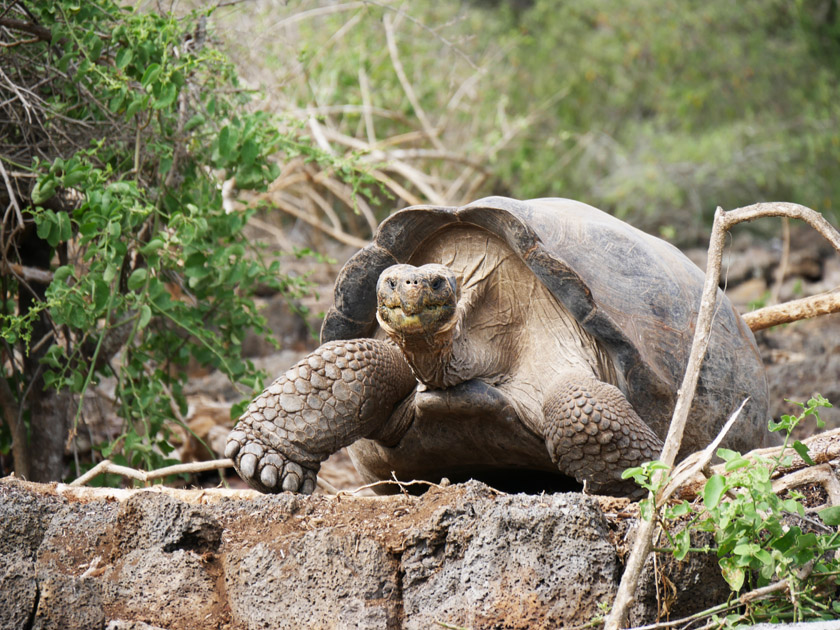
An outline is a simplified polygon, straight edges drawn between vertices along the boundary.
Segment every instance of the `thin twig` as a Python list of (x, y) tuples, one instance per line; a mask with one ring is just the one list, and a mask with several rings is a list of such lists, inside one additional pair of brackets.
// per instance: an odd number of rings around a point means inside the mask
[(400, 83), (406, 96), (413, 108), (417, 117), (430, 141), (441, 151), (445, 149), (438, 136), (438, 132), (431, 124), (415, 93), (413, 88), (406, 75), (398, 54), (391, 16), (386, 14), (383, 18), (383, 24), (385, 31), (387, 46), (393, 67)]
[(747, 397), (730, 417), (715, 439), (702, 451), (693, 455), (682, 462), (673, 472), (671, 481), (662, 489), (657, 497), (656, 503), (657, 507), (662, 505), (686, 482), (705, 469), (713, 458), (718, 447), (740, 415), (749, 398)]
[(208, 461), (174, 465), (150, 471), (145, 471), (118, 465), (109, 460), (104, 460), (92, 468), (86, 473), (69, 484), (73, 487), (83, 486), (92, 479), (103, 473), (111, 473), (146, 482), (172, 475), (196, 473), (233, 467), (233, 461), (228, 458)]
[(0, 174), (2, 174), (11, 202), (15, 210), (16, 218), (19, 225), (23, 225), (23, 219), (21, 210), (19, 205), (12, 185), (2, 160), (0, 160)]
[(362, 110), (364, 119), (367, 138), (370, 145), (375, 147), (376, 139), (375, 127), (373, 119), (369, 84), (367, 75), (362, 65), (358, 71), (360, 89), (363, 106)]
[(364, 490), (382, 486), (389, 486), (396, 485), (402, 489), (416, 485), (422, 485), (441, 489), (445, 487), (439, 484), (423, 480), (414, 480), (407, 482), (400, 481), (395, 479), (383, 480), (364, 485), (351, 490), (341, 490), (335, 494), (340, 495), (355, 494)]
[(788, 217), (782, 217), (782, 253), (779, 265), (776, 271), (774, 285), (771, 298), (771, 303), (776, 304), (779, 302), (783, 283), (786, 277), (790, 256), (790, 242), (791, 238), (790, 229), (790, 223)]

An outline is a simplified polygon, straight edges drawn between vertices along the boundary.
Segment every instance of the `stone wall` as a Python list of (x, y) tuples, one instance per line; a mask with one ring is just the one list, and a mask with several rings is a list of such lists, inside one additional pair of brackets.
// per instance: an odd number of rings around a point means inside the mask
[[(189, 503), (159, 491), (134, 491), (121, 500), (67, 498), (55, 487), (0, 480), (0, 628), (192, 629), (197, 628), (328, 628), (413, 629), (442, 627), (532, 629), (583, 625), (599, 614), (599, 604), (612, 602), (622, 570), (620, 556), (629, 520), (603, 510), (598, 499), (577, 494), (507, 495), (475, 482), (428, 491), (422, 498), (405, 495), (369, 498), (281, 495), (241, 499), (212, 499), (195, 490)], [(686, 614), (725, 599), (726, 587), (693, 565), (672, 563), (657, 570), (678, 573), (687, 586), (674, 593), (660, 589), (660, 606), (667, 602), (673, 615)], [(656, 619), (657, 595), (649, 570), (631, 619), (636, 625)]]

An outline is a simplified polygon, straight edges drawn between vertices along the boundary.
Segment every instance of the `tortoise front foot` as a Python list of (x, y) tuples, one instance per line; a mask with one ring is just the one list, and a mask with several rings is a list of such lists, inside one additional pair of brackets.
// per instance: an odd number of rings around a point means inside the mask
[(241, 478), (256, 490), (266, 493), (278, 493), (282, 491), (299, 492), (309, 495), (315, 490), (317, 475), (321, 463), (315, 457), (305, 456), (300, 458), (308, 464), (303, 465), (286, 456), (278, 449), (279, 443), (287, 441), (279, 438), (275, 427), (266, 421), (255, 421), (252, 415), (246, 415), (240, 420), (235, 429), (229, 434), (224, 456), (234, 459), (234, 465)]
[(395, 405), (413, 390), (416, 382), (407, 363), (393, 344), (373, 339), (335, 341), (325, 344), (292, 367), (253, 401), (229, 435), (224, 455), (234, 460), (235, 469), (249, 485), (262, 492), (296, 491), (310, 494), (315, 490), (317, 472), (322, 461), (340, 449), (380, 428), (390, 416)]
[(643, 495), (644, 491), (631, 480), (620, 479), (624, 470), (658, 458), (663, 444), (656, 434), (637, 414), (620, 390), (591, 376), (574, 374), (549, 398), (544, 408), (546, 424), (545, 436), (550, 455), (563, 473), (574, 477), (581, 483), (586, 482), (591, 492), (635, 497)]

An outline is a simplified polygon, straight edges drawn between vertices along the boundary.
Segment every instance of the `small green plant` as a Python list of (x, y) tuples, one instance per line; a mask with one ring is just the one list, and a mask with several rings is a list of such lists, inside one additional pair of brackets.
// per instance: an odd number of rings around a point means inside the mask
[[(762, 597), (745, 597), (735, 611), (720, 619), (721, 623), (729, 627), (760, 622), (820, 620), (840, 618), (840, 603), (836, 600), (840, 589), (840, 529), (840, 505), (817, 510), (815, 519), (806, 512), (801, 493), (790, 491), (784, 499), (773, 492), (772, 479), (778, 471), (793, 464), (794, 452), (809, 464), (813, 464), (806, 446), (798, 441), (792, 441), (791, 434), (806, 418), (814, 417), (818, 427), (824, 426), (818, 410), (832, 405), (819, 394), (804, 403), (794, 403), (803, 409), (798, 415), (783, 415), (778, 423), (771, 421), (769, 430), (785, 434), (784, 445), (773, 458), (747, 457), (735, 451), (721, 448), (716, 453), (725, 461), (724, 474), (715, 474), (707, 480), (699, 501), (694, 506), (685, 501), (663, 507), (661, 512), (654, 511), (652, 498), (641, 507), (644, 518), (657, 517), (672, 547), (668, 549), (680, 561), (690, 552), (715, 552), (722, 574), (735, 596), (763, 588)], [(652, 481), (654, 471), (662, 469), (661, 462), (652, 463), (625, 471), (625, 478), (634, 478), (643, 487), (655, 494), (667, 481), (665, 475), (656, 485)], [(693, 532), (710, 532), (715, 547), (695, 548), (690, 545)], [(674, 535), (667, 530), (666, 522), (679, 520), (683, 527)]]

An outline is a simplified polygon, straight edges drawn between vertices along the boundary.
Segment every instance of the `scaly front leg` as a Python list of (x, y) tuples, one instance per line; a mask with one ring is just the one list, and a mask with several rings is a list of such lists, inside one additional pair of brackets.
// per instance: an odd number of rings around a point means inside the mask
[(298, 491), (308, 494), (314, 492), (319, 464), (331, 454), (378, 429), (389, 419), (396, 404), (408, 395), (416, 385), (416, 380), (401, 352), (390, 342), (371, 339), (337, 340), (325, 344), (291, 368), (253, 401), (229, 435), (224, 456), (232, 458), (238, 474), (254, 488), (262, 492)]
[(550, 455), (562, 472), (582, 482), (587, 481), (592, 492), (643, 497), (644, 491), (631, 480), (622, 480), (621, 475), (624, 470), (658, 458), (663, 444), (657, 435), (639, 416), (618, 388), (598, 380), (589, 374), (569, 372), (546, 402), (544, 412), (546, 424), (544, 433)]

